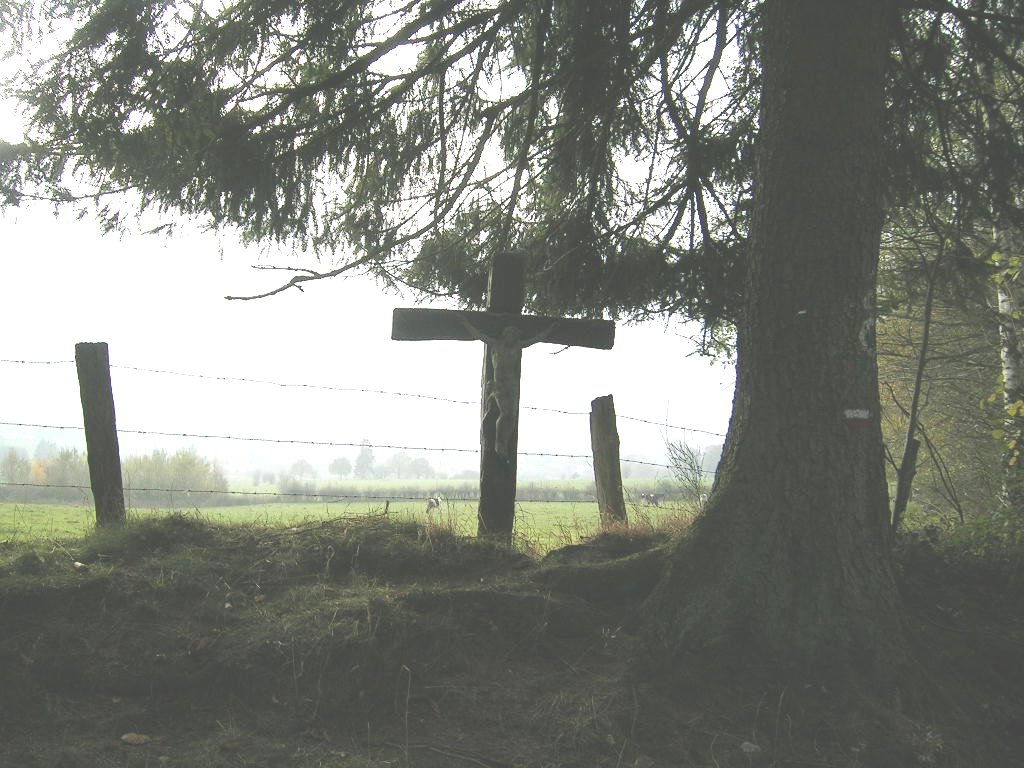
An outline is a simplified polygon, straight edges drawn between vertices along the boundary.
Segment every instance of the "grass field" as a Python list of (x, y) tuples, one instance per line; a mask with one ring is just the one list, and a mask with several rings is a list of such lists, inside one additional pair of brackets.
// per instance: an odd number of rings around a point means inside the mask
[[(138, 509), (129, 511), (130, 516), (138, 518), (168, 515), (175, 512), (192, 514), (211, 522), (268, 527), (286, 527), (305, 522), (381, 514), (384, 510), (383, 503), (352, 500), (343, 502), (264, 503), (225, 507), (219, 506), (185, 509)], [(521, 549), (541, 553), (557, 547), (579, 542), (581, 538), (595, 534), (600, 526), (596, 502), (525, 502), (517, 505), (515, 539)], [(81, 538), (94, 528), (95, 514), (92, 506), (31, 503), (0, 503), (0, 542), (22, 543), (35, 540)], [(449, 501), (430, 516), (429, 522), (459, 535), (471, 535), (476, 532), (476, 502)], [(685, 515), (689, 510), (670, 507), (635, 507), (629, 511), (633, 524), (648, 525), (670, 517)], [(405, 518), (428, 523), (424, 502), (390, 502), (387, 513), (400, 519)]]

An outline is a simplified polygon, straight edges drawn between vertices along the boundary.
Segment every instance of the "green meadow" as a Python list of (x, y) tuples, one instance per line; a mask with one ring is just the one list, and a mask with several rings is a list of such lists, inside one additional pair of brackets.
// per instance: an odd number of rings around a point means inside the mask
[[(476, 528), (477, 505), (472, 501), (445, 501), (440, 509), (427, 513), (424, 500), (388, 502), (353, 500), (284, 503), (280, 502), (255, 503), (233, 506), (183, 507), (168, 509), (128, 509), (129, 516), (138, 519), (185, 513), (210, 522), (274, 528), (285, 528), (309, 522), (368, 517), (386, 513), (398, 519), (418, 522), (428, 529), (440, 528), (458, 535), (474, 535)], [(543, 553), (557, 547), (575, 543), (599, 532), (598, 504), (591, 502), (548, 502), (517, 503), (515, 540), (518, 547), (527, 552)], [(0, 542), (22, 543), (43, 540), (60, 540), (81, 538), (94, 529), (95, 515), (93, 506), (28, 503), (0, 503)], [(647, 526), (675, 517), (686, 517), (690, 512), (689, 508), (669, 506), (654, 508), (634, 505), (629, 510), (630, 524)]]

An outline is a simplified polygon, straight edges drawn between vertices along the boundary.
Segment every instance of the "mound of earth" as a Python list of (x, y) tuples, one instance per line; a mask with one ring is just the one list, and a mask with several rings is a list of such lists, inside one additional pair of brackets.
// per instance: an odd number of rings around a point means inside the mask
[(1024, 765), (1024, 611), (1010, 570), (966, 558), (954, 562), (928, 546), (906, 547), (900, 558), (905, 602), (919, 633), (921, 659), (938, 690), (948, 691), (927, 719), (804, 680), (754, 658), (695, 658), (675, 669), (659, 668), (645, 637), (639, 608), (661, 574), (667, 545), (657, 537), (606, 536), (549, 554), (541, 561), (483, 542), (384, 518), (341, 519), (284, 529), (227, 527), (177, 516), (138, 522), (70, 544), (0, 551), (0, 766), (268, 766), (402, 767), (803, 766)]

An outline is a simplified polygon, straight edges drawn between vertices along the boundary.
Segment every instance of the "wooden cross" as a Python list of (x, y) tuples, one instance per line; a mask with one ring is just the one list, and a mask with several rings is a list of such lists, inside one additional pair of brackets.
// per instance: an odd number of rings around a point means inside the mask
[(614, 323), (609, 321), (521, 315), (524, 298), (524, 262), (519, 254), (499, 254), (492, 265), (489, 278), (487, 311), (471, 311), (399, 308), (394, 310), (392, 340), (453, 340), (484, 341), (487, 345), (483, 362), (481, 409), (481, 430), (480, 499), (478, 511), (478, 534), (511, 542), (515, 510), (519, 405), (522, 349), (535, 343), (549, 343), (611, 350), (614, 342)]

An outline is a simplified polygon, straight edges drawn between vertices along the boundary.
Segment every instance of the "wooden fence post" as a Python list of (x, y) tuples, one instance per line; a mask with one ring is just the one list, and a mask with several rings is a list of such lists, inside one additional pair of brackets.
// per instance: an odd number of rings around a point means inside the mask
[(76, 343), (75, 354), (83, 412), (90, 479), (94, 499), (97, 525), (120, 524), (125, 520), (125, 506), (109, 364), (107, 343)]
[(607, 395), (593, 400), (590, 417), (591, 437), (597, 497), (602, 528), (606, 528), (616, 524), (627, 524), (627, 517), (622, 485), (619, 449), (620, 445), (612, 395)]

